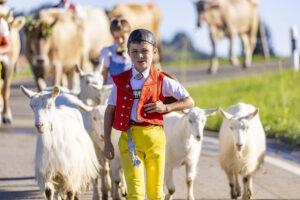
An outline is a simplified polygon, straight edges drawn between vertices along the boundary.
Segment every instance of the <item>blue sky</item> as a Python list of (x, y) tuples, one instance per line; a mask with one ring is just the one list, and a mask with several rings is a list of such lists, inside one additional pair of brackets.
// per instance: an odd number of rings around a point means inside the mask
[[(171, 40), (176, 32), (183, 31), (189, 35), (193, 42), (196, 48), (200, 49), (206, 52), (211, 52), (211, 47), (209, 37), (209, 32), (207, 26), (204, 26), (200, 29), (196, 28), (196, 10), (191, 0), (153, 0), (152, 2), (156, 2), (160, 7), (162, 11), (162, 21), (160, 27), (160, 37), (166, 40)], [(290, 32), (291, 25), (297, 26), (299, 34), (300, 32), (300, 0), (259, 0), (259, 9), (260, 17), (269, 27), (272, 35), (272, 39), (275, 52), (278, 56), (289, 56), (291, 51)], [(76, 4), (97, 6), (108, 10), (118, 3), (137, 3), (150, 2), (149, 0), (72, 0)], [(45, 0), (7, 0), (7, 6), (12, 7), (17, 11), (26, 10), (37, 7), (43, 3), (56, 3), (60, 0), (51, 0), (53, 1)], [(228, 39), (224, 39), (217, 44), (217, 52), (218, 56), (228, 56), (229, 43)], [(237, 37), (235, 47), (235, 55), (241, 52), (240, 41)], [(300, 43), (298, 39), (297, 46), (299, 49)]]

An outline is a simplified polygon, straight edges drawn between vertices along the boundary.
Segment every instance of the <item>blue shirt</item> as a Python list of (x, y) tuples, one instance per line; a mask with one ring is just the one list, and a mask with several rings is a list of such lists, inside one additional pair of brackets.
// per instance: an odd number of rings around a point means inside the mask
[[(126, 51), (125, 55), (124, 53), (124, 58), (116, 53), (116, 49), (118, 48), (118, 45), (116, 44), (109, 46), (102, 49), (100, 53), (99, 63), (100, 62), (104, 59), (104, 68), (108, 68), (109, 74), (112, 75), (116, 75), (128, 70), (131, 69), (132, 63), (130, 58)], [(106, 84), (111, 84), (114, 82), (113, 81), (110, 75), (109, 77)]]

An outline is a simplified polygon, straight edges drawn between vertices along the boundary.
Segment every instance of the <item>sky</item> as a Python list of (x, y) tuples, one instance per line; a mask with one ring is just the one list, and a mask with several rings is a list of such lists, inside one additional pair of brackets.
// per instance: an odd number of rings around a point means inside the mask
[[(173, 39), (174, 35), (179, 31), (184, 32), (191, 38), (193, 43), (196, 48), (205, 52), (210, 53), (212, 49), (209, 37), (209, 31), (207, 25), (200, 28), (196, 28), (196, 9), (193, 3), (194, 0), (125, 0), (72, 0), (72, 2), (78, 5), (89, 5), (106, 9), (110, 9), (119, 3), (136, 3), (155, 2), (161, 8), (162, 14), (162, 19), (159, 33), (161, 38), (168, 41)], [(273, 46), (276, 56), (289, 56), (291, 52), (290, 30), (292, 26), (296, 26), (300, 34), (300, 0), (259, 0), (259, 11), (260, 19), (267, 24), (271, 32)], [(7, 0), (6, 5), (15, 9), (15, 11), (27, 11), (44, 3), (49, 3), (56, 4), (60, 0)], [(222, 39), (217, 45), (217, 55), (223, 57), (229, 56), (229, 39)], [(237, 56), (241, 51), (240, 38), (235, 38), (234, 52)], [(297, 44), (298, 50), (300, 45), (299, 38)]]

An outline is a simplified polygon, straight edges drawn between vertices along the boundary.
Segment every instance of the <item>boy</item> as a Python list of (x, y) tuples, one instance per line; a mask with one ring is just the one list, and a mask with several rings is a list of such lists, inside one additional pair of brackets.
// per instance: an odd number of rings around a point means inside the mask
[[(185, 89), (176, 81), (171, 79), (156, 71), (150, 66), (154, 55), (158, 52), (153, 34), (149, 31), (144, 29), (137, 29), (130, 34), (127, 45), (129, 55), (133, 64), (133, 68), (113, 77), (114, 85), (108, 101), (108, 105), (105, 114), (104, 124), (105, 154), (108, 159), (114, 159), (114, 149), (110, 137), (112, 126), (116, 129), (122, 131), (119, 141), (119, 147), (128, 190), (127, 199), (145, 199), (144, 176), (144, 167), (146, 170), (146, 181), (147, 195), (150, 200), (164, 198), (163, 189), (164, 173), (165, 151), (165, 136), (162, 128), (163, 124), (163, 114), (167, 112), (177, 111), (193, 107), (194, 102)], [(167, 95), (175, 97), (178, 101), (167, 105), (162, 103)]]
[[(100, 55), (99, 62), (101, 62), (103, 58), (104, 60), (104, 67), (102, 73), (102, 74), (104, 78), (104, 84), (113, 84), (112, 75), (116, 75), (128, 70), (131, 68), (132, 64), (131, 60), (126, 50), (128, 38), (131, 31), (131, 29), (129, 24), (126, 19), (119, 18), (117, 18), (111, 21), (110, 30), (112, 35), (114, 39), (114, 44), (110, 46), (106, 47), (101, 50)], [(109, 78), (108, 74), (108, 72), (111, 76)]]

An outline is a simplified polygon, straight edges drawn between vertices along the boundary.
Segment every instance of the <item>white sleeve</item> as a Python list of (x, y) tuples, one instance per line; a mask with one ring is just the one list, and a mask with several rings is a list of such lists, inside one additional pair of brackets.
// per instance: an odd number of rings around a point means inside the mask
[(110, 58), (112, 54), (112, 52), (111, 52), (109, 47), (106, 47), (102, 49), (100, 53), (99, 61), (101, 64), (102, 59), (104, 59), (104, 68), (109, 68), (110, 64)]
[(189, 96), (189, 94), (183, 86), (177, 81), (170, 78), (166, 76), (164, 76), (162, 88), (162, 93), (164, 97), (169, 96), (171, 96), (175, 98), (180, 100), (185, 98)]
[(108, 104), (111, 105), (116, 106), (117, 94), (117, 88), (114, 82), (113, 85), (110, 95), (108, 99)]
[(8, 23), (2, 18), (1, 17), (0, 24), (0, 35), (1, 33), (2, 37), (6, 37), (9, 36), (10, 32), (9, 33)]

